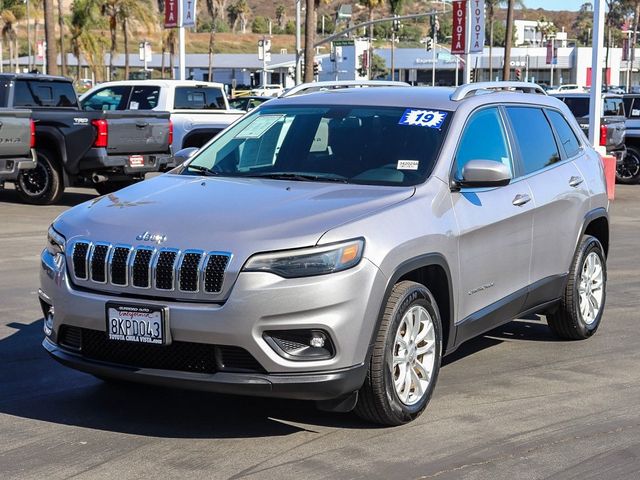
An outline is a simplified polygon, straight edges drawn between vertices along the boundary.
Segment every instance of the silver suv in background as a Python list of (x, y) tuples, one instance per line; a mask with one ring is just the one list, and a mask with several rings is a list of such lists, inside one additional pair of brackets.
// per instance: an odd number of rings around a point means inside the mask
[(608, 203), (602, 165), (566, 106), (533, 84), (509, 82), (465, 85), (459, 88), (380, 88), (318, 93), (270, 101), (234, 124), (184, 164), (169, 173), (75, 207), (58, 217), (51, 226), (42, 259), (40, 301), (45, 319), (43, 347), (59, 362), (102, 378), (240, 394), (316, 400), (322, 409), (356, 412), (365, 419), (390, 426), (412, 421), (425, 409), (437, 381), (442, 358), (469, 339), (527, 313), (545, 314), (550, 328), (562, 339), (587, 339), (599, 328), (605, 306), (606, 258), (609, 245)]

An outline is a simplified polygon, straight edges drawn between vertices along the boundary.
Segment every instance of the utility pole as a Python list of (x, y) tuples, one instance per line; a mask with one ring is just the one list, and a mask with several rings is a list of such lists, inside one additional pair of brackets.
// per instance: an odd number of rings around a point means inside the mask
[(508, 0), (507, 21), (506, 26), (505, 41), (504, 54), (503, 77), (504, 82), (510, 80), (510, 62), (511, 46), (513, 34), (514, 6), (514, 0)]

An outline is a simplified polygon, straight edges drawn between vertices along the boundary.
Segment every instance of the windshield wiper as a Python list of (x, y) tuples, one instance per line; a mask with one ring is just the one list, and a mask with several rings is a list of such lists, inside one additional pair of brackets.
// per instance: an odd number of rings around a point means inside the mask
[(218, 176), (219, 174), (218, 172), (210, 168), (204, 166), (198, 165), (194, 165), (190, 164), (186, 166), (186, 168), (187, 169), (193, 170), (203, 174), (206, 176)]
[(257, 173), (241, 176), (245, 177), (265, 178), (282, 180), (303, 181), (312, 181), (321, 182), (325, 181), (330, 182), (345, 183), (349, 183), (347, 178), (340, 176), (328, 176), (309, 174), (286, 172), (267, 172), (265, 173)]

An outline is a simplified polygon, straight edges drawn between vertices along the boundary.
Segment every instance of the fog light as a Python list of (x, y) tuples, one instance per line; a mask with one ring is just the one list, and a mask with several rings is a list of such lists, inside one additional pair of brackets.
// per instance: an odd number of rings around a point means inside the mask
[(44, 319), (44, 332), (46, 336), (50, 336), (52, 332), (53, 326), (54, 316), (55, 312), (54, 311), (54, 307), (50, 305), (47, 310)]
[(282, 357), (289, 360), (300, 361), (309, 361), (331, 359), (335, 354), (335, 350), (332, 342), (329, 336), (326, 332), (319, 330), (287, 330), (283, 331), (273, 331), (265, 332), (263, 337), (273, 350)]
[(325, 343), (325, 339), (322, 336), (315, 334), (311, 338), (310, 342), (310, 346), (316, 348), (320, 348), (324, 347)]

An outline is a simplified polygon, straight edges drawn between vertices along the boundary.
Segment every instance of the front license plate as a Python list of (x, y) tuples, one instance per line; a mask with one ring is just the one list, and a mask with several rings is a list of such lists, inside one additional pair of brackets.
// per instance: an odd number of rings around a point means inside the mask
[(129, 161), (130, 167), (143, 167), (144, 165), (144, 157), (141, 155), (132, 155), (129, 157)]
[(109, 303), (106, 305), (107, 325), (107, 332), (109, 340), (139, 343), (162, 344), (167, 344), (166, 309), (160, 307), (143, 305), (121, 304)]

